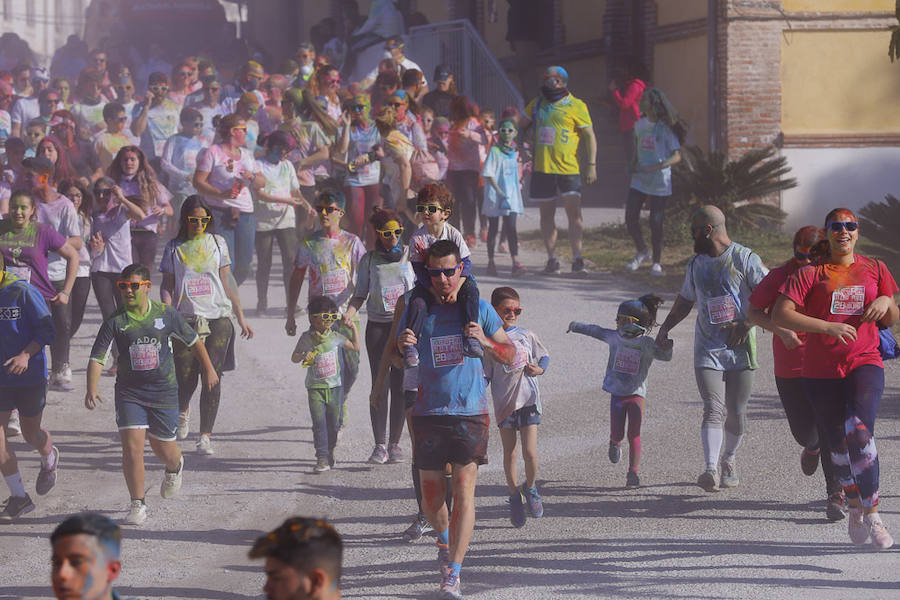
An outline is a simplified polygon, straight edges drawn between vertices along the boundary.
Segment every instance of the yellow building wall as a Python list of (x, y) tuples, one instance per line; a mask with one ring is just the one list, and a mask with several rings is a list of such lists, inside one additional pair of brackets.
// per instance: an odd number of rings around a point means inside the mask
[(782, 9), (789, 12), (799, 11), (820, 12), (893, 12), (895, 7), (895, 0), (783, 0)]
[(900, 133), (900, 112), (896, 108), (900, 102), (900, 78), (897, 64), (892, 64), (886, 55), (890, 34), (882, 31), (823, 31), (819, 32), (795, 32), (783, 38), (781, 71), (782, 85), (782, 130), (787, 134), (861, 134)]
[(606, 10), (606, 2), (601, 0), (562, 0), (561, 10), (565, 33), (565, 44), (572, 44), (602, 38), (603, 30), (603, 17)]
[(689, 134), (687, 143), (697, 145), (704, 149), (708, 149), (708, 79), (706, 67), (707, 61), (707, 41), (705, 35), (658, 43), (654, 49), (654, 60), (652, 85), (663, 91), (683, 118), (688, 121)]
[(708, 6), (707, 0), (657, 0), (657, 25), (664, 25), (703, 18), (707, 16)]

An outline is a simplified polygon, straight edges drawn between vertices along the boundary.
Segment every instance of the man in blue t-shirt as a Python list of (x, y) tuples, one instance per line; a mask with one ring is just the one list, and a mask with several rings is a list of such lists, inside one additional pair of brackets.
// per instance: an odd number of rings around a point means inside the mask
[[(402, 315), (399, 325), (398, 345), (403, 349), (415, 345), (420, 355), (418, 396), (411, 412), (414, 442), (414, 465), (419, 469), (423, 494), (422, 508), (438, 536), (438, 554), (442, 578), (441, 597), (461, 598), (459, 573), (474, 527), (474, 495), (478, 465), (487, 463), (487, 450), (489, 419), (485, 379), (480, 359), (467, 357), (463, 353), (463, 336), (473, 337), (500, 363), (509, 365), (515, 360), (516, 349), (503, 329), (501, 319), (487, 301), (479, 300), (478, 322), (464, 323), (453, 293), (463, 272), (459, 247), (450, 240), (438, 240), (428, 249), (427, 270), (434, 290), (441, 301), (431, 306), (420, 329), (421, 335), (417, 338), (410, 326), (407, 312)], [(445, 467), (451, 465), (454, 503), (453, 540), (449, 538), (450, 519), (445, 501)]]

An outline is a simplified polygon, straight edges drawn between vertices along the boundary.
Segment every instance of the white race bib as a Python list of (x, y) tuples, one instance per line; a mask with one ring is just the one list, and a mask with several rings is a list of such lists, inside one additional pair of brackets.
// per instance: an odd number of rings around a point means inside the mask
[(865, 286), (861, 285), (854, 285), (840, 288), (832, 293), (831, 314), (840, 315), (859, 315), (863, 314), (865, 302)]
[(547, 126), (543, 126), (538, 129), (538, 133), (537, 138), (538, 144), (543, 145), (553, 145), (555, 141), (556, 130), (555, 127)]
[(323, 289), (323, 293), (326, 295), (334, 295), (339, 294), (346, 289), (346, 272), (341, 269), (336, 269), (324, 273), (322, 277)]
[(186, 295), (190, 298), (208, 297), (212, 295), (212, 281), (204, 274), (186, 273), (184, 279), (184, 287)]
[(434, 367), (436, 368), (457, 366), (463, 364), (464, 360), (463, 351), (463, 338), (462, 334), (433, 337), (430, 341)]
[(337, 375), (337, 361), (336, 350), (332, 350), (328, 352), (317, 354), (314, 360), (315, 379), (324, 379)]
[(13, 266), (9, 265), (5, 268), (7, 272), (12, 274), (28, 283), (32, 282), (31, 281), (31, 268), (26, 266)]
[(397, 301), (405, 292), (406, 288), (404, 284), (396, 284), (398, 285), (384, 286), (381, 290), (384, 306), (387, 311), (393, 312), (395, 309)]
[(528, 362), (528, 351), (520, 341), (516, 340), (513, 342), (516, 349), (516, 355), (512, 365), (503, 365), (504, 372), (509, 373), (523, 369)]
[(147, 343), (143, 344), (133, 344), (129, 349), (132, 371), (148, 371), (153, 370), (159, 367), (159, 350), (156, 344)]
[(623, 347), (619, 347), (616, 353), (614, 364), (614, 371), (630, 375), (637, 375), (639, 371), (642, 353), (638, 349)]
[(731, 295), (718, 296), (720, 297), (711, 298), (707, 301), (710, 323), (715, 325), (733, 321), (737, 314), (737, 308), (733, 298)]

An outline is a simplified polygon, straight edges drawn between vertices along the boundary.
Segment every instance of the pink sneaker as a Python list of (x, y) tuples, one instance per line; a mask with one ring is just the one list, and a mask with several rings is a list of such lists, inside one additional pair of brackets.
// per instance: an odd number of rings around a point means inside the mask
[(868, 531), (868, 535), (871, 539), (871, 543), (874, 548), (878, 550), (884, 550), (892, 547), (894, 542), (892, 537), (884, 525), (878, 513), (874, 512), (864, 516), (863, 521)]

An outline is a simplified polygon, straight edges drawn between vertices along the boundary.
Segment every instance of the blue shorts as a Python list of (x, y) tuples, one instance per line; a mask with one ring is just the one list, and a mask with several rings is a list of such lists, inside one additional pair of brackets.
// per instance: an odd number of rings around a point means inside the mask
[(517, 410), (498, 424), (498, 428), (518, 430), (530, 425), (538, 425), (542, 422), (536, 405), (528, 405)]
[(580, 194), (581, 186), (581, 176), (577, 174), (552, 174), (537, 172), (533, 172), (531, 177), (530, 190), (530, 200), (537, 202), (546, 202), (554, 199), (558, 197), (570, 194)]
[(43, 411), (46, 401), (46, 383), (35, 384), (37, 385), (25, 386), (6, 386), (0, 387), (0, 411), (7, 412), (7, 411), (18, 410), (21, 417), (29, 418), (38, 416)]
[(150, 436), (162, 441), (175, 441), (179, 412), (177, 407), (165, 408), (155, 408), (117, 397), (115, 403), (117, 425), (119, 430), (130, 429), (147, 429)]

